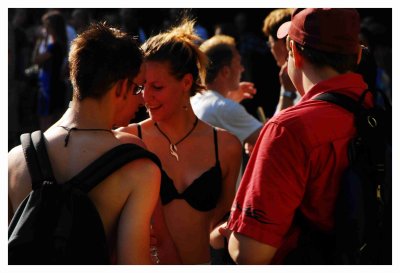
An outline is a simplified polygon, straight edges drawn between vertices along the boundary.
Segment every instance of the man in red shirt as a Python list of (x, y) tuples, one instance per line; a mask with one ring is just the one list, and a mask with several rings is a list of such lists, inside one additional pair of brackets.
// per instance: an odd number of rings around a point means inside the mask
[(332, 231), (334, 224), (333, 210), (339, 188), (339, 182), (344, 169), (348, 166), (347, 149), (349, 141), (355, 134), (353, 114), (338, 106), (324, 101), (312, 100), (318, 95), (325, 92), (336, 92), (345, 94), (357, 99), (367, 87), (361, 76), (352, 72), (360, 61), (361, 53), (358, 36), (360, 26), (358, 12), (353, 9), (296, 9), (292, 15), (292, 20), (282, 25), (278, 31), (278, 38), (287, 37), (286, 43), (289, 52), (288, 63), (288, 74), (302, 98), (297, 105), (284, 110), (272, 118), (264, 127), (254, 148), (233, 204), (230, 219), (226, 227), (219, 231), (228, 238), (230, 255), (237, 264), (283, 264), (285, 256), (296, 246), (300, 230), (293, 218), (298, 210), (309, 224), (320, 231)]

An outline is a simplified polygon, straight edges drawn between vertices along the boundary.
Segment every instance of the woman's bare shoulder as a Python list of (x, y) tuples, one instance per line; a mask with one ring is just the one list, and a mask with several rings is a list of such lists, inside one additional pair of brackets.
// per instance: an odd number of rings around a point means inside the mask
[(121, 142), (124, 143), (128, 143), (135, 144), (143, 148), (146, 148), (146, 146), (144, 142), (138, 137), (134, 134), (122, 131), (120, 131), (116, 130), (115, 133), (116, 138)]
[(234, 135), (228, 131), (224, 129), (217, 127), (215, 127), (217, 131), (218, 137), (219, 138), (222, 145), (227, 145), (231, 146), (232, 145), (237, 147), (241, 147), (242, 146), (239, 139)]

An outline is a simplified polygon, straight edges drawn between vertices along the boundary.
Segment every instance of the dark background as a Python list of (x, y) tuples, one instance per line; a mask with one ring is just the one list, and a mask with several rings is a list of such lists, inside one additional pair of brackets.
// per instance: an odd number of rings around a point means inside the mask
[[(267, 39), (262, 32), (263, 20), (274, 9), (264, 8), (197, 8), (188, 10), (189, 14), (196, 18), (198, 23), (206, 29), (209, 37), (213, 36), (216, 25), (227, 23), (234, 23), (236, 16), (240, 13), (244, 14), (247, 19), (246, 26), (241, 26), (247, 34), (244, 45), (238, 44), (246, 70), (242, 76), (242, 80), (254, 82), (257, 92), (256, 96), (251, 100), (242, 101), (248, 112), (258, 118), (256, 110), (260, 105), (268, 118), (274, 114), (279, 98), (279, 80), (278, 76), (279, 70), (266, 44)], [(14, 101), (10, 101), (10, 77), (9, 81), (9, 149), (19, 143), (18, 137), (20, 133), (32, 131), (38, 129), (36, 110), (36, 102), (37, 86), (33, 83), (22, 77), (13, 80), (24, 81), (24, 86), (15, 97)], [(165, 20), (169, 17), (170, 8), (138, 8), (136, 15), (139, 25), (146, 34), (147, 38), (165, 29)], [(361, 19), (372, 17), (386, 28), (385, 32), (374, 36), (375, 42), (388, 45), (391, 51), (392, 37), (392, 9), (388, 8), (358, 8)], [(25, 9), (27, 16), (21, 26), (25, 31), (31, 44), (35, 42), (34, 33), (36, 28), (41, 25), (41, 16), (49, 10), (41, 8)], [(119, 28), (120, 24), (118, 17), (120, 10), (116, 8), (90, 8), (91, 21), (102, 21), (112, 17), (117, 19), (112, 24)], [(74, 9), (60, 9), (68, 23)], [(19, 9), (8, 9), (9, 27), (12, 23), (14, 16)], [(21, 72), (31, 64), (26, 61), (24, 67), (20, 67)], [(391, 77), (391, 52), (390, 50), (389, 64)], [(70, 98), (66, 97), (66, 105)], [(370, 67), (372, 72), (375, 68)], [(178, 21), (180, 16), (176, 16)]]

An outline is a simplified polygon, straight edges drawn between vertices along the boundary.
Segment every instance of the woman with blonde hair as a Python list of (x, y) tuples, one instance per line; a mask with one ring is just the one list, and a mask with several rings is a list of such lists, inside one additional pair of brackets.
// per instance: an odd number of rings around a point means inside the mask
[[(150, 38), (142, 47), (145, 55), (145, 80), (144, 99), (150, 118), (138, 124), (132, 124), (120, 130), (139, 136), (145, 143), (148, 149), (159, 157), (163, 165), (160, 197), (162, 205), (158, 207), (162, 212), (161, 217), (153, 217), (154, 235), (158, 242), (156, 246), (160, 254), (168, 252), (162, 244), (170, 234), (182, 264), (210, 264), (210, 233), (229, 211), (235, 194), (235, 185), (241, 161), (241, 145), (238, 139), (227, 131), (213, 127), (197, 118), (192, 109), (189, 98), (197, 92), (204, 90), (204, 80), (207, 58), (198, 48), (195, 42), (199, 40), (193, 29), (195, 21), (183, 18), (181, 25)], [(165, 263), (177, 263), (167, 258), (157, 257), (156, 262)]]

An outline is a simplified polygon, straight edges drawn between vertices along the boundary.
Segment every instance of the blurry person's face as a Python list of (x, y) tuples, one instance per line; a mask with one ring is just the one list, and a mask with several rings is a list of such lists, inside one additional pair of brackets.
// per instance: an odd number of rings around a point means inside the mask
[(145, 67), (146, 66), (142, 65), (140, 71), (135, 78), (131, 79), (126, 79), (122, 84), (122, 88), (124, 88), (122, 95), (125, 99), (123, 100), (124, 104), (118, 109), (119, 113), (117, 115), (118, 117), (117, 126), (126, 126), (129, 124), (130, 120), (134, 118), (136, 113), (140, 107), (144, 105), (143, 96), (142, 97), (144, 82), (145, 84)]
[(285, 39), (281, 39), (275, 40), (274, 39), (270, 34), (268, 37), (268, 42), (270, 49), (271, 52), (273, 56), (276, 61), (277, 64), (280, 68), (286, 62), (288, 53), (286, 48)]
[(146, 107), (152, 120), (157, 121), (163, 120), (169, 118), (174, 113), (182, 108), (183, 101), (185, 98), (185, 88), (182, 80), (178, 80), (170, 71), (170, 66), (168, 62), (147, 61), (145, 64), (146, 68), (145, 77), (145, 87), (143, 96)]
[(231, 86), (230, 90), (236, 90), (239, 88), (240, 78), (241, 80), (241, 75), (244, 70), (244, 68), (241, 63), (241, 57), (239, 53), (235, 48), (233, 51), (233, 57), (230, 66), (230, 75), (229, 80), (231, 84)]

